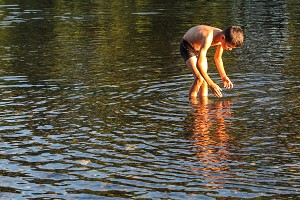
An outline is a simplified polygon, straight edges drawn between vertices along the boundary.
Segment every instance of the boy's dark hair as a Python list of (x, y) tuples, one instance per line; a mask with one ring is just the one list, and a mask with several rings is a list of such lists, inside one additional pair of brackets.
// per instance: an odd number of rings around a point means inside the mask
[(225, 41), (235, 46), (236, 47), (241, 47), (243, 44), (244, 36), (242, 28), (238, 26), (230, 26), (223, 30), (225, 37)]

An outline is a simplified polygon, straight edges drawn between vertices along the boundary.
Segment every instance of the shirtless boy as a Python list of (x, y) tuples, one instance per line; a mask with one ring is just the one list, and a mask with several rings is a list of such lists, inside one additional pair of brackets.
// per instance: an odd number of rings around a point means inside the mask
[(180, 45), (180, 51), (182, 56), (185, 61), (188, 68), (193, 72), (194, 80), (190, 88), (189, 93), (189, 98), (197, 97), (198, 92), (201, 97), (208, 95), (208, 86), (211, 88), (215, 96), (219, 98), (222, 97), (222, 89), (216, 84), (210, 78), (207, 73), (208, 66), (206, 57), (208, 49), (212, 46), (217, 46), (214, 58), (218, 71), (223, 82), (225, 88), (229, 89), (233, 88), (233, 84), (227, 76), (224, 68), (222, 58), (223, 50), (231, 50), (234, 48), (241, 47), (243, 43), (243, 30), (238, 26), (231, 26), (223, 30), (214, 27), (203, 25), (200, 25), (190, 28), (185, 35), (184, 35)]

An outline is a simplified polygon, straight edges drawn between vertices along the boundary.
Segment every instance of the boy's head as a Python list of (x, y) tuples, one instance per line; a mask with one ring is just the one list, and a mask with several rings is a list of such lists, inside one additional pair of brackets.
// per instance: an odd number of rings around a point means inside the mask
[(235, 47), (241, 47), (243, 44), (244, 36), (242, 28), (238, 26), (230, 26), (223, 30), (223, 31), (225, 38), (226, 43), (228, 43)]

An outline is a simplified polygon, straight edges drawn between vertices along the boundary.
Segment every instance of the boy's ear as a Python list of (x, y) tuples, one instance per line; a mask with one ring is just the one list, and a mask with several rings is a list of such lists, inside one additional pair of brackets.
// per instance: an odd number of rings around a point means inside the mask
[(225, 36), (224, 33), (221, 37), (222, 40), (225, 40)]

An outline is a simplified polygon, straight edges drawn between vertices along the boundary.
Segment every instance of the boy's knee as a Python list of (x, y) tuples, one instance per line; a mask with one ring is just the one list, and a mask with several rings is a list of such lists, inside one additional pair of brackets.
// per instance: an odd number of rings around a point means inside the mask
[(199, 78), (195, 77), (194, 82), (199, 85), (201, 82), (202, 81), (201, 78)]
[(195, 76), (195, 81), (201, 82), (202, 80), (203, 82), (203, 79), (201, 75), (197, 76)]

